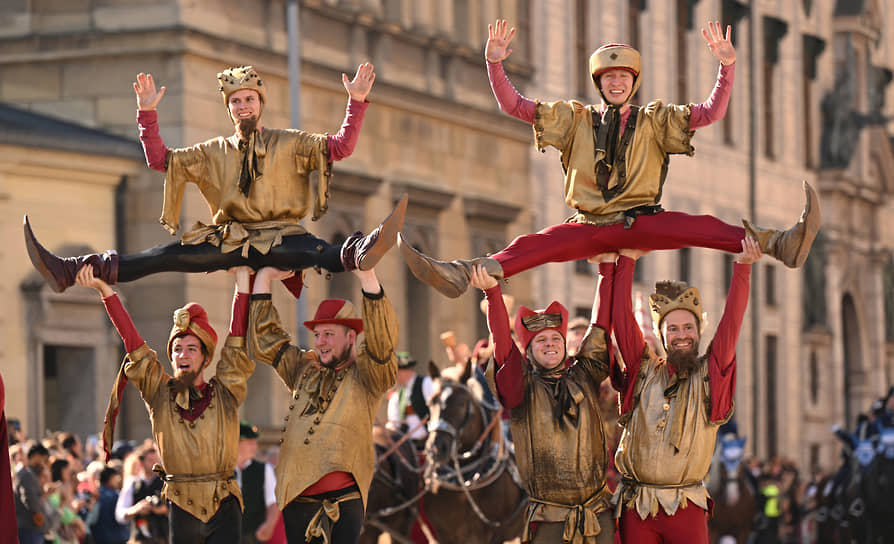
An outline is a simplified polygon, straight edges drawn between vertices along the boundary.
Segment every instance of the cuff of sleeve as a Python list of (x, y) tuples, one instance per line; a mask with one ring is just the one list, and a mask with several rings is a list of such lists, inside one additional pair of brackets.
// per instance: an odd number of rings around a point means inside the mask
[(157, 110), (137, 110), (137, 122), (143, 125), (157, 123), (158, 115)]
[(145, 342), (132, 351), (128, 353), (128, 357), (131, 361), (135, 362), (152, 354), (152, 350), (148, 346)]
[(250, 301), (272, 300), (272, 294), (270, 293), (259, 293), (255, 294), (251, 294)]
[(384, 288), (380, 285), (380, 292), (373, 294), (368, 293), (365, 291), (361, 290), (364, 297), (371, 300), (377, 300), (382, 299), (385, 295)]
[(603, 276), (607, 276), (611, 274), (615, 265), (614, 263), (610, 262), (603, 262), (598, 264), (599, 273)]
[(502, 293), (501, 294), (501, 289), (499, 283), (498, 284), (484, 291), (486, 299), (490, 299), (494, 297), (500, 297)]
[(370, 104), (369, 100), (365, 100), (361, 102), (349, 97), (349, 101), (348, 105), (349, 109), (356, 110), (363, 112), (368, 108)]
[(244, 348), (246, 345), (244, 337), (238, 336), (228, 336), (225, 342), (225, 347), (236, 348)]
[(746, 264), (734, 262), (734, 272), (745, 275), (747, 276), (751, 274), (752, 264)]

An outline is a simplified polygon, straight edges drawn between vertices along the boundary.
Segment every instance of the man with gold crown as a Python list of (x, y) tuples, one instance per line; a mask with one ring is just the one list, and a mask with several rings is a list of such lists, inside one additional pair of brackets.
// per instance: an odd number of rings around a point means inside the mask
[[(136, 254), (119, 255), (114, 251), (60, 259), (38, 243), (25, 217), (25, 239), (31, 261), (53, 289), (60, 293), (73, 284), (79, 267), (91, 263), (96, 275), (109, 284), (133, 281), (147, 275), (165, 271), (204, 272), (248, 265), (257, 270), (265, 265), (291, 270), (318, 267), (334, 272), (371, 268), (395, 242), (406, 210), (406, 199), (401, 200), (388, 218), (370, 234), (354, 233), (341, 245), (331, 245), (309, 233), (299, 222), (310, 210), (315, 221), (327, 211), (332, 162), (352, 155), (375, 78), (372, 64), (363, 63), (352, 80), (342, 74), (343, 84), (349, 95), (347, 113), (339, 133), (332, 135), (261, 127), (260, 119), (267, 101), (267, 84), (251, 66), (227, 69), (218, 74), (219, 89), (235, 133), (228, 137), (221, 136), (183, 149), (167, 149), (159, 135), (156, 109), (166, 89), (157, 89), (152, 75), (140, 73), (134, 85), (139, 110), (137, 118), (147, 162), (151, 168), (166, 173), (161, 223), (172, 235), (180, 228), (179, 219), (186, 184), (196, 183), (212, 214), (211, 225), (198, 223), (177, 242), (158, 246)], [(291, 277), (286, 286), (298, 297), (301, 275)], [(309, 174), (318, 172), (317, 191), (313, 194)]]
[(602, 100), (602, 105), (585, 105), (575, 101), (540, 102), (520, 96), (507, 77), (501, 64), (513, 52), (509, 47), (515, 33), (503, 19), (490, 26), (485, 55), (492, 88), (501, 110), (533, 125), (536, 148), (542, 151), (550, 145), (559, 150), (565, 179), (565, 203), (575, 211), (565, 223), (516, 238), (509, 246), (490, 257), (444, 262), (428, 257), (398, 239), (402, 254), (415, 276), (449, 297), (457, 297), (468, 288), (471, 267), (480, 263), (495, 279), (506, 278), (545, 263), (579, 260), (597, 254), (627, 248), (654, 250), (696, 246), (737, 253), (746, 234), (759, 240), (762, 251), (791, 267), (800, 267), (806, 258), (820, 225), (819, 203), (815, 192), (805, 181), (806, 205), (800, 220), (789, 230), (763, 229), (743, 220), (745, 228), (731, 226), (710, 215), (695, 216), (661, 209), (660, 200), (671, 154), (694, 155), (691, 139), (695, 130), (718, 121), (725, 115), (735, 72), (736, 53), (730, 39), (731, 27), (722, 35), (720, 23), (710, 23), (702, 34), (710, 51), (721, 63), (714, 89), (704, 104), (677, 105), (655, 100), (642, 107), (631, 103), (642, 81), (640, 52), (626, 44), (609, 44), (599, 48), (590, 56), (589, 66), (593, 81)]
[(303, 323), (314, 335), (314, 350), (306, 350), (292, 344), (271, 301), (270, 280), (287, 278), (291, 273), (264, 267), (256, 275), (252, 294), (247, 342), (252, 360), (272, 366), (290, 392), (288, 411), (282, 429), (280, 460), (276, 467), (276, 499), (282, 512), (288, 542), (355, 544), (360, 534), (375, 462), (372, 429), (382, 397), (395, 383), (398, 367), (395, 351), (399, 333), (397, 316), (373, 270), (354, 270), (362, 291), (362, 307), (359, 318), (351, 301), (331, 298), (320, 303), (312, 320)]
[(600, 386), (610, 371), (611, 298), (616, 254), (606, 254), (592, 259), (598, 262), (601, 277), (588, 330), (574, 356), (569, 356), (565, 346), (569, 322), (567, 309), (556, 300), (539, 312), (521, 306), (515, 319), (516, 345), (511, 336), (507, 312), (498, 282), (480, 265), (472, 267), (470, 284), (485, 291), (489, 327), (493, 337), (497, 395), (502, 405), (509, 410), (517, 467), (529, 498), (522, 541), (534, 544), (613, 544), (615, 525), (610, 506), (611, 493), (606, 484), (609, 456), (599, 400)]
[(698, 289), (683, 282), (659, 282), (650, 300), (652, 319), (667, 357), (661, 357), (646, 343), (633, 312), (631, 293), (635, 260), (645, 252), (638, 250), (621, 250), (616, 268), (614, 286), (612, 318), (617, 342), (626, 367), (615, 383), (619, 388), (621, 403), (620, 423), (624, 429), (615, 457), (615, 464), (622, 478), (614, 497), (622, 543), (708, 544), (707, 519), (710, 515), (713, 503), (703, 482), (710, 467), (718, 427), (732, 416), (736, 375), (736, 345), (748, 300), (751, 265), (761, 258), (760, 245), (754, 240), (746, 237), (741, 243), (742, 252), (737, 254), (725, 309), (705, 354), (699, 356), (699, 347), (705, 323), (702, 300)]
[(100, 295), (110, 318), (124, 343), (127, 357), (117, 376), (106, 416), (102, 440), (107, 459), (122, 394), (129, 380), (140, 392), (148, 411), (162, 466), (156, 468), (164, 482), (163, 495), (169, 503), (169, 525), (172, 544), (219, 543), (237, 542), (241, 533), (242, 497), (234, 472), (238, 455), (239, 429), (239, 408), (246, 396), (248, 379), (256, 366), (245, 350), (245, 336), (248, 319), (250, 267), (240, 267), (235, 270), (236, 286), (229, 332), (212, 378), (206, 382), (202, 373), (214, 356), (218, 338), (202, 306), (194, 301), (175, 311), (166, 350), (173, 368), (173, 376), (165, 371), (155, 352), (142, 339), (117, 295), (105, 281), (95, 276), (93, 266), (80, 267), (75, 280), (78, 285), (95, 289)]

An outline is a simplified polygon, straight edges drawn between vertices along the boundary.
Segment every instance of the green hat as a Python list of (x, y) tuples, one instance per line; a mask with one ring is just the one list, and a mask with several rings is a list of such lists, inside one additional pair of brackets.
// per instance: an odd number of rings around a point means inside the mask
[(398, 369), (409, 369), (415, 367), (418, 361), (412, 359), (409, 352), (397, 352), (398, 364)]
[(244, 421), (240, 421), (240, 440), (247, 439), (255, 439), (259, 438), (259, 434), (258, 427), (250, 424)]

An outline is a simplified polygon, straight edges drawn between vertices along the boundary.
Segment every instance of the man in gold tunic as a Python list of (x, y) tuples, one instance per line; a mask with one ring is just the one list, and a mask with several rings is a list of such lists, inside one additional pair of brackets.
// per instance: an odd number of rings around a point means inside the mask
[(155, 353), (139, 335), (117, 295), (106, 282), (94, 276), (93, 267), (81, 267), (76, 278), (77, 284), (98, 290), (109, 315), (123, 341), (128, 355), (118, 374), (106, 416), (103, 444), (107, 456), (124, 387), (129, 380), (138, 388), (146, 405), (163, 467), (158, 469), (164, 481), (163, 495), (169, 502), (170, 535), (172, 544), (226, 544), (238, 542), (241, 533), (242, 497), (234, 472), (238, 455), (239, 427), (238, 409), (246, 397), (247, 383), (256, 365), (247, 357), (244, 338), (247, 324), (250, 268), (243, 267), (236, 271), (236, 285), (230, 329), (213, 377), (206, 383), (202, 372), (216, 352), (217, 335), (209, 324), (206, 311), (194, 301), (177, 310), (167, 346), (167, 354), (173, 365), (173, 376), (165, 372)]
[(646, 344), (633, 312), (631, 292), (635, 260), (644, 252), (636, 250), (621, 250), (616, 269), (612, 312), (615, 334), (626, 368), (614, 383), (620, 386), (621, 406), (620, 424), (625, 427), (614, 459), (622, 480), (615, 494), (622, 543), (708, 544), (707, 520), (713, 504), (703, 482), (710, 466), (718, 427), (732, 416), (736, 371), (735, 348), (748, 299), (751, 264), (761, 257), (760, 247), (752, 238), (741, 241), (742, 252), (737, 255), (725, 309), (706, 354), (698, 356), (704, 318), (701, 298), (697, 289), (682, 282), (659, 282), (650, 300), (651, 314), (668, 358), (660, 357)]
[(610, 506), (611, 493), (606, 484), (609, 455), (599, 401), (600, 387), (610, 368), (608, 343), (611, 332), (611, 300), (615, 253), (597, 257), (602, 277), (594, 304), (591, 324), (574, 357), (569, 357), (565, 348), (569, 313), (560, 303), (554, 302), (541, 312), (520, 307), (515, 323), (519, 347), (511, 339), (506, 309), (498, 282), (479, 265), (472, 269), (470, 284), (481, 289), (486, 293), (488, 322), (494, 341), (494, 359), (497, 365), (496, 388), (501, 404), (510, 410), (510, 423), (518, 469), (529, 497), (523, 541), (535, 544), (614, 544), (615, 525)]
[[(137, 99), (140, 134), (149, 167), (166, 173), (161, 224), (173, 235), (177, 230), (186, 184), (195, 183), (208, 205), (212, 217), (210, 226), (198, 223), (177, 242), (158, 246), (136, 254), (119, 255), (114, 251), (61, 259), (39, 245), (25, 217), (25, 240), (31, 261), (55, 291), (62, 292), (73, 283), (78, 268), (91, 263), (97, 275), (109, 284), (128, 282), (159, 272), (206, 272), (246, 265), (258, 269), (266, 265), (291, 270), (319, 267), (331, 272), (371, 268), (394, 243), (402, 222), (407, 201), (401, 201), (387, 220), (370, 234), (354, 233), (342, 244), (331, 245), (311, 234), (299, 223), (310, 211), (315, 221), (327, 211), (332, 162), (351, 156), (356, 143), (375, 75), (371, 64), (361, 64), (352, 80), (343, 74), (343, 85), (350, 96), (346, 116), (340, 131), (334, 135), (261, 127), (260, 118), (267, 101), (267, 84), (251, 66), (228, 69), (218, 74), (219, 89), (235, 132), (227, 138), (222, 136), (182, 149), (167, 149), (160, 136), (156, 108), (165, 92), (164, 86), (157, 90), (151, 74), (139, 74), (134, 86)], [(300, 278), (297, 274), (286, 285), (298, 296)], [(317, 172), (317, 189), (313, 192), (310, 175)]]
[[(271, 279), (283, 279), (289, 274), (270, 267), (258, 271), (253, 290), (248, 337), (249, 352), (255, 361), (273, 366), (291, 394), (289, 409), (282, 428), (280, 460), (276, 467), (276, 494), (289, 542), (355, 544), (360, 533), (368, 492), (374, 469), (373, 425), (381, 398), (395, 383), (398, 365), (394, 349), (398, 339), (397, 317), (373, 271), (354, 270), (362, 289), (362, 318), (357, 318), (352, 304), (346, 300), (328, 299), (320, 304), (313, 319), (303, 324), (314, 332), (314, 350), (305, 350), (290, 343), (291, 337), (282, 327), (271, 301), (269, 286)], [(364, 333), (364, 340), (358, 343), (357, 336)]]
[(804, 182), (807, 200), (801, 219), (789, 230), (762, 229), (744, 220), (744, 228), (730, 225), (710, 215), (696, 215), (664, 210), (660, 204), (671, 154), (694, 155), (691, 140), (696, 130), (724, 118), (732, 88), (736, 57), (729, 25), (724, 36), (719, 23), (711, 23), (701, 32), (711, 53), (720, 63), (715, 86), (706, 102), (695, 104), (672, 104), (656, 99), (641, 107), (632, 103), (642, 80), (640, 52), (626, 44), (606, 44), (595, 51), (589, 59), (590, 75), (603, 104), (587, 106), (575, 100), (543, 101), (529, 99), (518, 94), (503, 70), (502, 63), (511, 53), (510, 45), (515, 33), (503, 19), (490, 26), (485, 54), (491, 86), (501, 110), (531, 124), (537, 149), (556, 148), (560, 153), (566, 203), (574, 212), (564, 223), (516, 238), (509, 246), (491, 256), (445, 262), (428, 257), (398, 239), (403, 256), (415, 276), (447, 296), (457, 297), (467, 289), (471, 266), (482, 264), (494, 278), (507, 278), (545, 263), (573, 261), (624, 248), (652, 250), (702, 247), (737, 253), (745, 235), (755, 236), (764, 252), (792, 268), (803, 265), (821, 223), (818, 199), (812, 188)]

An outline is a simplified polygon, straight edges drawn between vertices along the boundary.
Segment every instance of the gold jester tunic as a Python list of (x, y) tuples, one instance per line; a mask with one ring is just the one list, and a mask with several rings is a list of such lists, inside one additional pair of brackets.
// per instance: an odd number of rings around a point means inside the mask
[(604, 329), (592, 326), (583, 341), (575, 362), (560, 379), (566, 382), (571, 399), (564, 417), (564, 429), (559, 428), (553, 414), (557, 401), (553, 384), (534, 373), (525, 364), (525, 387), (524, 400), (510, 411), (517, 466), (531, 500), (528, 506), (523, 541), (527, 539), (531, 522), (564, 522), (564, 539), (575, 544), (594, 543), (601, 529), (596, 516), (609, 508), (611, 493), (605, 484), (609, 455), (599, 403), (600, 384), (608, 376), (608, 359)]
[[(208, 204), (212, 217), (212, 227), (199, 223), (182, 237), (183, 244), (195, 244), (207, 241), (219, 246), (225, 253), (241, 247), (246, 255), (250, 246), (265, 254), (274, 246), (279, 244), (283, 235), (302, 234), (307, 231), (298, 224), (312, 206), (314, 221), (327, 211), (331, 165), (328, 161), (327, 135), (294, 130), (264, 129), (253, 132), (248, 142), (240, 142), (237, 135), (216, 138), (185, 148), (171, 150), (167, 157), (163, 210), (160, 220), (164, 227), (173, 234), (180, 228), (179, 217), (186, 184), (195, 183)], [(251, 178), (248, 196), (243, 193), (239, 182), (244, 168)], [(315, 171), (319, 172), (315, 195), (311, 185), (310, 174)]]
[(596, 165), (605, 155), (604, 151), (595, 151), (594, 116), (599, 124), (601, 120), (599, 106), (588, 106), (576, 101), (537, 102), (534, 121), (535, 145), (543, 152), (548, 145), (559, 149), (565, 176), (565, 203), (579, 212), (569, 221), (596, 224), (607, 224), (619, 222), (620, 213), (639, 206), (658, 204), (666, 175), (669, 154), (694, 154), (694, 149), (690, 143), (693, 133), (689, 129), (690, 105), (663, 104), (660, 100), (651, 102), (636, 113), (635, 129), (631, 135), (629, 125), (621, 137), (621, 142), (629, 138), (626, 148), (620, 144), (608, 181), (596, 179)]
[(374, 471), (374, 448), (372, 440), (372, 429), (382, 395), (395, 384), (397, 372), (397, 358), (393, 352), (399, 335), (397, 316), (387, 297), (364, 294), (362, 308), (364, 340), (358, 344), (354, 363), (338, 370), (325, 368), (319, 364), (315, 352), (292, 345), (290, 336), (281, 326), (278, 314), (269, 297), (252, 296), (248, 334), (249, 349), (255, 361), (272, 365), (290, 392), (289, 410), (284, 422), (279, 462), (276, 467), (276, 495), (279, 508), (283, 509), (307, 488), (331, 472), (342, 471), (352, 474), (359, 488), (364, 507)]
[[(664, 360), (646, 347), (636, 386), (639, 392), (638, 406), (621, 418), (624, 428), (615, 459), (617, 468), (623, 479), (616, 492), (619, 514), (624, 507), (635, 508), (642, 519), (657, 514), (660, 506), (668, 515), (674, 515), (679, 507), (685, 507), (688, 500), (707, 511), (710, 497), (703, 481), (710, 467), (718, 427), (727, 421), (732, 414), (732, 408), (723, 420), (711, 421), (710, 393), (707, 356), (702, 356), (700, 366), (695, 369), (687, 380), (681, 382), (675, 397), (669, 399), (665, 394), (673, 379)], [(678, 439), (679, 451), (672, 443)], [(636, 485), (637, 481), (650, 485)]]
[[(155, 351), (144, 344), (127, 355), (129, 360), (124, 367), (125, 375), (139, 390), (148, 410), (154, 436), (165, 472), (169, 475), (178, 476), (233, 473), (237, 462), (239, 435), (239, 407), (246, 397), (247, 389), (246, 383), (256, 365), (247, 357), (244, 338), (229, 336), (225, 342), (215, 376), (209, 382), (213, 395), (210, 403), (196, 421), (190, 422), (180, 417), (170, 384), (172, 377), (164, 371)], [(206, 524), (217, 511), (221, 501), (230, 495), (236, 496), (242, 503), (241, 491), (235, 479), (222, 479), (215, 481), (184, 482), (172, 481), (166, 483), (163, 492), (165, 497)]]

